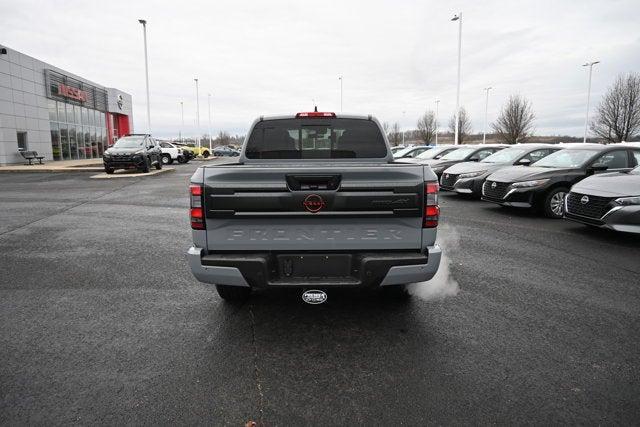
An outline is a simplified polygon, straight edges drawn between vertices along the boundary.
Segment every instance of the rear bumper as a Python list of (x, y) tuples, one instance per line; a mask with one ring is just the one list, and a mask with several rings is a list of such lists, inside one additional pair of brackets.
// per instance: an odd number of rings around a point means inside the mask
[(291, 287), (370, 287), (399, 285), (430, 280), (436, 273), (439, 267), (441, 256), (441, 250), (438, 244), (427, 248), (426, 252), (393, 252), (351, 253), (351, 274), (343, 277), (311, 278), (301, 277), (289, 278), (281, 277), (275, 255), (267, 253), (219, 254), (204, 255), (201, 248), (191, 247), (186, 254), (193, 275), (202, 283), (260, 288)]

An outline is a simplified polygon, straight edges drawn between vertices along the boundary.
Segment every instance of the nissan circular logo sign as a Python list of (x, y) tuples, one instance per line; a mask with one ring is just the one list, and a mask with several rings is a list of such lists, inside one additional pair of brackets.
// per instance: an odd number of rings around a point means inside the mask
[(312, 213), (316, 213), (325, 207), (325, 203), (324, 199), (320, 196), (316, 194), (310, 194), (304, 199), (303, 203), (303, 207), (308, 211)]
[(497, 183), (495, 182), (494, 181), (491, 185), (491, 188), (494, 189), (497, 187)]
[(589, 197), (585, 195), (581, 198), (581, 204), (587, 204), (589, 201)]
[(120, 94), (118, 94), (117, 97), (117, 105), (120, 110), (122, 110), (124, 105), (124, 100), (122, 95)]

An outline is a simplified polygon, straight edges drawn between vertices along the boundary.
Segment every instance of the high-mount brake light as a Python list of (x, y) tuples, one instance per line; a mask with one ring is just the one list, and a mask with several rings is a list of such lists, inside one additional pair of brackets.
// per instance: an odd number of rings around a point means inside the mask
[(317, 118), (328, 117), (335, 118), (336, 114), (332, 112), (301, 112), (296, 114), (296, 118)]
[(203, 201), (202, 199), (204, 194), (202, 186), (194, 184), (190, 184), (190, 217), (191, 225), (192, 229), (198, 230), (202, 230), (206, 228), (206, 225), (204, 215)]
[(439, 186), (437, 182), (424, 182), (424, 207), (423, 228), (434, 228), (438, 226), (438, 224), (440, 209), (438, 203), (438, 198)]

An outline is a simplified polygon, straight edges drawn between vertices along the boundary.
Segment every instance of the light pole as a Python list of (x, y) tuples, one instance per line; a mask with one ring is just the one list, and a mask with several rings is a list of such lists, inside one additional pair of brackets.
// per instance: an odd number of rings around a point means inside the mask
[(208, 113), (209, 139), (209, 148), (211, 151), (212, 147), (212, 137), (211, 118), (211, 95), (209, 92), (208, 97)]
[[(404, 127), (405, 126), (401, 125), (402, 133), (402, 144), (404, 147), (405, 143), (405, 134)], [(403, 125), (405, 119), (406, 111), (403, 111)]]
[(590, 96), (592, 77), (592, 70), (594, 65), (599, 63), (601, 61), (594, 61), (583, 64), (583, 67), (589, 67), (588, 90), (587, 97), (586, 112), (585, 123), (583, 143), (586, 143), (587, 135), (588, 122), (589, 118)]
[(439, 129), (438, 118), (438, 113), (440, 100), (436, 100), (435, 102), (436, 106), (435, 117), (435, 144), (437, 147), (438, 143), (438, 133)]
[(487, 87), (483, 89), (486, 91), (485, 114), (484, 126), (483, 137), (483, 144), (487, 143), (486, 142), (487, 118), (488, 120), (488, 107), (489, 91), (493, 88), (491, 87)]
[(181, 143), (183, 143), (182, 130), (183, 132), (184, 126), (184, 110), (183, 101), (180, 101), (181, 113), (181, 126), (179, 134), (179, 138)]
[(146, 87), (146, 96), (147, 110), (148, 132), (150, 135), (151, 131), (150, 108), (149, 82), (148, 63), (147, 44), (146, 25), (147, 21), (143, 19), (138, 19), (139, 23), (142, 24), (143, 28), (144, 47), (145, 63)]
[(458, 146), (459, 140), (459, 113), (460, 109), (459, 105), (460, 101), (460, 93), (461, 71), (461, 52), (462, 44), (461, 40), (462, 34), (462, 12), (459, 12), (459, 14), (454, 16), (450, 21), (458, 21), (459, 26), (458, 31), (458, 60), (457, 83), (456, 103), (455, 120), (455, 133), (454, 144)]
[(339, 78), (340, 82), (340, 112), (344, 111), (343, 110), (343, 77), (342, 74)]
[(199, 105), (199, 95), (198, 78), (194, 78), (196, 89), (196, 120), (197, 136), (197, 140), (199, 151), (199, 155), (201, 155), (200, 151), (201, 147), (200, 132), (200, 126)]

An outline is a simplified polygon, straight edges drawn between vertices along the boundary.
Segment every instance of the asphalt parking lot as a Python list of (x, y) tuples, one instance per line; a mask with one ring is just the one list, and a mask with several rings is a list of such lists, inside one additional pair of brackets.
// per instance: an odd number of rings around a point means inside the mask
[(305, 305), (297, 292), (257, 294), (241, 307), (223, 304), (212, 287), (198, 283), (189, 272), (183, 252), (190, 246), (186, 183), (197, 164), (177, 165), (175, 172), (153, 177), (110, 180), (91, 180), (88, 173), (58, 174), (0, 174), (0, 424), (242, 424), (251, 419), (266, 424), (378, 425), (403, 424), (636, 424), (640, 407), (640, 238), (542, 218), (477, 201), (442, 195), (441, 238), (450, 262), (450, 276), (460, 286), (458, 295), (430, 301), (416, 296), (407, 302), (386, 300), (374, 293), (359, 291), (329, 293), (329, 302), (320, 306)]

